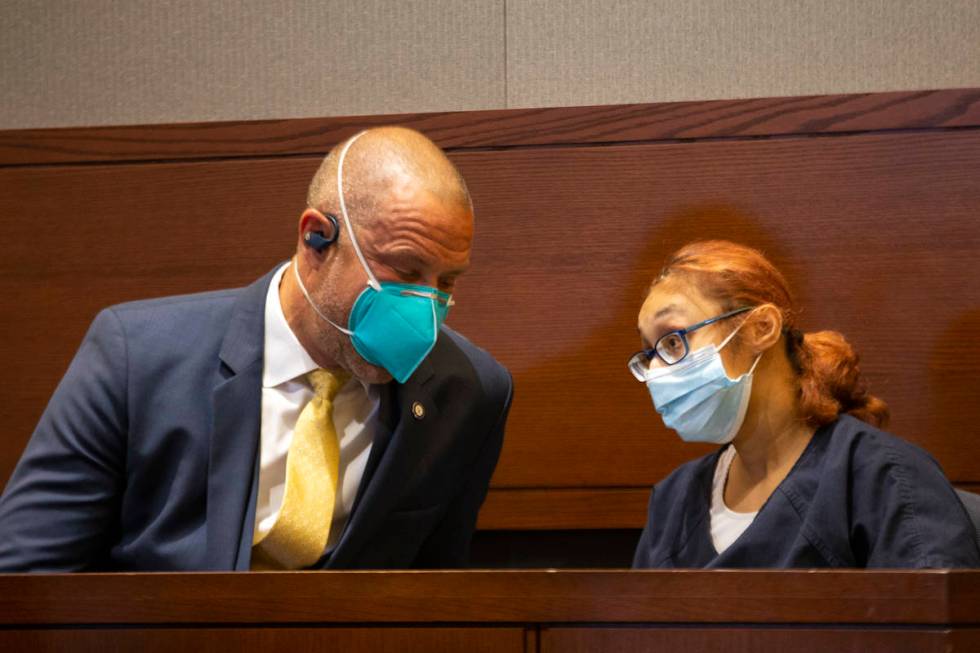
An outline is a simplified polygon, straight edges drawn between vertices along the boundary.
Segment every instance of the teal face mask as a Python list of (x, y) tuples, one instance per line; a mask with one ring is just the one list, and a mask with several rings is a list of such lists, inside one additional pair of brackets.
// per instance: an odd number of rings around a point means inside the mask
[(349, 320), (349, 334), (356, 350), (367, 362), (386, 368), (399, 383), (404, 383), (434, 347), (440, 328), (446, 317), (451, 299), (448, 294), (425, 286), (384, 282), (379, 292), (370, 287), (361, 292), (352, 309)]
[(355, 349), (367, 362), (385, 368), (397, 382), (404, 383), (411, 376), (435, 345), (439, 331), (453, 302), (449, 294), (432, 287), (394, 282), (379, 282), (370, 269), (360, 249), (344, 203), (342, 175), (344, 159), (350, 147), (365, 132), (361, 132), (348, 141), (339, 157), (337, 174), (339, 203), (346, 228), (358, 258), (368, 277), (368, 287), (361, 292), (353, 305), (346, 329), (336, 324), (320, 311), (307, 291), (299, 275), (295, 260), (292, 265), (298, 285), (310, 305), (319, 316), (339, 330), (350, 336)]

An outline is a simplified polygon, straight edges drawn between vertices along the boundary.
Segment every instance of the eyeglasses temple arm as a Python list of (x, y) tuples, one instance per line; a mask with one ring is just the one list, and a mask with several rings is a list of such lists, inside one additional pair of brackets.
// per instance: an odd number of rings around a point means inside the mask
[(686, 334), (716, 322), (733, 316), (746, 311), (750, 310), (755, 307), (741, 307), (698, 323), (684, 329), (678, 330), (679, 333)]

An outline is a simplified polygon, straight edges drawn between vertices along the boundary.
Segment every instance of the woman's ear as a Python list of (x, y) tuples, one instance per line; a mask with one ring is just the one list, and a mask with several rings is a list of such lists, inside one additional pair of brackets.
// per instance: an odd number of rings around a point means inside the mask
[(765, 352), (779, 341), (782, 334), (783, 320), (781, 311), (772, 304), (765, 304), (756, 308), (750, 313), (742, 330), (745, 332), (743, 336), (743, 343), (757, 353)]

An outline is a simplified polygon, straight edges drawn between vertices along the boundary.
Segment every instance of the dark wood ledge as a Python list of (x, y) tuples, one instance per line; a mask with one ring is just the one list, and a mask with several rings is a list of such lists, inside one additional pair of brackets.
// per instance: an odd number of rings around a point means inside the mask
[(570, 571), (538, 570), (530, 571), (444, 571), (139, 574), (0, 575), (0, 625), (197, 624), (286, 623), (614, 623), (951, 624), (980, 624), (980, 571), (935, 570), (931, 571)]

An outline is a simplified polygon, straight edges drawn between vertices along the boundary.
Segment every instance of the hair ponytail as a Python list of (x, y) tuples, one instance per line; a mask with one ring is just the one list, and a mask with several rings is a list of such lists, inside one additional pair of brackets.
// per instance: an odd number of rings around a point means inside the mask
[(859, 367), (859, 357), (841, 334), (832, 330), (805, 334), (794, 328), (795, 312), (788, 285), (782, 274), (757, 250), (726, 241), (701, 241), (688, 244), (669, 258), (667, 264), (653, 285), (670, 275), (689, 276), (703, 294), (719, 301), (725, 311), (743, 306), (774, 305), (779, 309), (783, 317), (787, 355), (797, 374), (800, 390), (799, 410), (810, 425), (818, 427), (831, 422), (844, 412), (876, 426), (884, 426), (890, 416), (886, 403), (869, 393)]
[(800, 393), (800, 411), (811, 425), (818, 426), (832, 422), (839, 414), (846, 413), (878, 427), (886, 426), (889, 416), (889, 410), (885, 402), (868, 392), (867, 384), (860, 371), (859, 357), (841, 333), (833, 331), (824, 331), (802, 334), (794, 330), (793, 334), (787, 337), (788, 349), (792, 350), (791, 357), (799, 375)]

